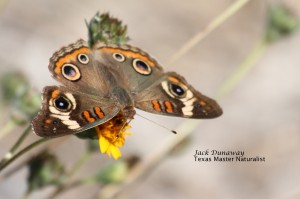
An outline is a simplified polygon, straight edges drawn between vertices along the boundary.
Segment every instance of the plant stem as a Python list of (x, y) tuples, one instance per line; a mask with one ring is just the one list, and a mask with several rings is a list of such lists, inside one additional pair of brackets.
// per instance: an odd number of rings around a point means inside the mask
[(28, 192), (29, 191), (25, 192), (22, 198), (23, 199), (28, 199), (31, 193), (30, 191)]
[(11, 133), (11, 130), (17, 126), (15, 121), (12, 119), (10, 119), (6, 125), (3, 125), (5, 126), (1, 129), (0, 134), (0, 140), (6, 136), (10, 131)]
[(64, 192), (84, 184), (92, 183), (96, 181), (93, 181), (89, 180), (93, 178), (93, 176), (89, 177), (87, 177), (81, 180), (77, 180), (68, 184), (65, 184), (60, 187), (53, 193), (47, 198), (51, 199), (54, 198)]
[(253, 49), (244, 60), (235, 70), (227, 80), (225, 80), (219, 89), (217, 93), (216, 97), (217, 101), (234, 89), (244, 76), (248, 74), (249, 72), (265, 51), (267, 48), (269, 44), (266, 40), (265, 38), (262, 38), (256, 45)]
[(49, 140), (52, 140), (49, 138), (44, 138), (40, 139), (34, 142), (23, 149), (14, 155), (10, 155), (12, 156), (6, 158), (6, 161), (2, 162), (1, 161), (0, 167), (0, 171), (1, 171), (15, 160), (22, 155), (36, 146)]
[(91, 156), (93, 154), (89, 151), (88, 151), (82, 155), (79, 160), (75, 163), (73, 167), (70, 171), (69, 173), (68, 171), (67, 177), (69, 178), (75, 174), (85, 163)]
[(216, 29), (232, 16), (238, 11), (247, 3), (252, 0), (237, 0), (236, 2), (231, 5), (218, 16), (212, 21), (201, 31), (184, 44), (170, 59), (166, 64), (166, 66), (170, 66), (172, 64), (180, 58), (206, 37), (213, 31)]
[(91, 151), (87, 151), (87, 152), (83, 154), (80, 158), (74, 165), (72, 169), (66, 174), (64, 178), (64, 183), (63, 181), (62, 186), (59, 186), (56, 190), (48, 199), (53, 198), (57, 196), (63, 192), (80, 185), (80, 184), (84, 184), (87, 180), (85, 180), (90, 178), (87, 178), (83, 180), (76, 181), (71, 183), (65, 182), (67, 181), (82, 167), (91, 156), (92, 155)]
[(8, 151), (2, 160), (1, 159), (0, 165), (7, 161), (14, 153), (24, 140), (29, 134), (30, 130), (31, 130), (31, 126), (29, 125), (25, 130), (17, 141), (12, 147), (9, 151), (9, 153)]
[[(7, 172), (3, 173), (0, 177), (0, 183), (4, 181), (5, 179), (9, 178), (9, 177), (17, 172), (21, 169), (25, 167), (28, 162), (28, 158), (27, 160), (25, 160), (20, 163), (13, 168), (10, 168)], [(0, 165), (2, 164), (1, 162)]]
[(0, 12), (4, 9), (8, 2), (8, 0), (0, 0)]
[(29, 125), (25, 130), (17, 141), (13, 146), (10, 151), (12, 153), (14, 153), (17, 149), (22, 143), (29, 134), (31, 131), (31, 125)]

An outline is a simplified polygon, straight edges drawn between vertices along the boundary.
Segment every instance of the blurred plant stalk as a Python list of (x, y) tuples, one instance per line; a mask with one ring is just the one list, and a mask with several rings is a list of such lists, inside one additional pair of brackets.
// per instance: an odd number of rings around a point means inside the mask
[(238, 0), (231, 5), (218, 16), (214, 19), (202, 30), (188, 41), (175, 53), (173, 55), (166, 64), (167, 68), (169, 66), (179, 59), (189, 51), (196, 45), (207, 37), (208, 35), (219, 27), (227, 20), (235, 14), (245, 5), (252, 0)]
[(9, 120), (0, 130), (0, 140), (12, 131), (16, 126), (16, 124), (14, 120)]
[(234, 89), (234, 88), (249, 72), (255, 64), (261, 57), (269, 46), (274, 43), (292, 34), (297, 29), (299, 24), (298, 19), (295, 18), (284, 6), (276, 4), (277, 5), (273, 5), (269, 8), (267, 28), (266, 32), (262, 39), (256, 44), (252, 50), (244, 60), (235, 70), (232, 74), (221, 86), (216, 95), (216, 99), (220, 99)]
[(8, 0), (0, 0), (0, 12), (4, 9), (5, 9), (6, 4), (7, 6)]

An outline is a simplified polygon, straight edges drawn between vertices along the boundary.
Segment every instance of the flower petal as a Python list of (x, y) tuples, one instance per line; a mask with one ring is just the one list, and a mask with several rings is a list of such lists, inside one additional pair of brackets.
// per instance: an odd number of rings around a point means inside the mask
[(101, 153), (106, 153), (108, 150), (111, 144), (110, 143), (105, 137), (101, 136), (99, 136), (99, 145)]
[(120, 152), (119, 148), (113, 145), (112, 144), (109, 148), (109, 150), (111, 153), (114, 159), (116, 160), (122, 156), (121, 152)]
[(125, 117), (121, 115), (118, 115), (114, 117), (114, 118), (107, 122), (95, 127), (98, 135), (99, 148), (100, 148), (101, 153), (106, 153), (109, 157), (113, 156), (114, 159), (118, 159), (122, 156), (121, 152), (119, 148), (123, 146), (125, 143), (125, 137), (133, 134), (125, 131), (130, 128), (130, 125), (127, 123), (124, 124), (124, 121), (126, 121)]

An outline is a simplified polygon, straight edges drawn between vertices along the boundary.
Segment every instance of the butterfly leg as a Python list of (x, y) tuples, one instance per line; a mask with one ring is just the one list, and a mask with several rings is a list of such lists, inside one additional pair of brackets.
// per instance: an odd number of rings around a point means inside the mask
[(122, 109), (121, 114), (125, 117), (129, 119), (134, 119), (134, 117), (133, 117), (136, 113), (136, 112), (133, 107), (134, 106), (126, 106), (126, 107)]

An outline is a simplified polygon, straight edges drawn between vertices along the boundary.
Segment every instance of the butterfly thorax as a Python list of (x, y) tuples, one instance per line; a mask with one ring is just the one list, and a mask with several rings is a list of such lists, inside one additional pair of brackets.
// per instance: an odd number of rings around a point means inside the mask
[(114, 97), (116, 102), (118, 102), (117, 107), (118, 105), (121, 109), (120, 113), (125, 117), (129, 119), (133, 119), (133, 117), (135, 114), (136, 113), (134, 109), (134, 103), (131, 97), (125, 88), (119, 87), (115, 87), (112, 92), (113, 97)]
[(117, 106), (120, 110), (120, 112), (124, 117), (132, 119), (135, 114), (134, 105), (134, 101), (129, 89), (128, 88), (128, 83), (124, 77), (122, 73), (120, 73), (117, 69), (117, 67), (109, 67), (100, 63), (98, 64), (102, 67), (98, 67), (100, 72), (99, 76), (101, 79), (101, 83), (102, 85), (106, 85), (107, 88), (102, 90), (106, 90), (109, 92), (107, 97), (110, 98), (110, 99), (112, 103), (116, 103), (115, 106)]

